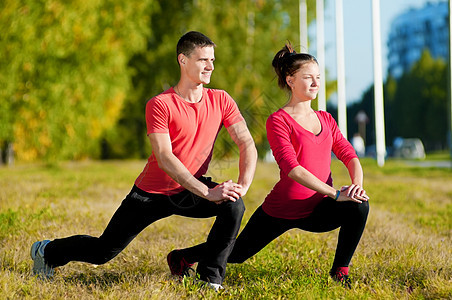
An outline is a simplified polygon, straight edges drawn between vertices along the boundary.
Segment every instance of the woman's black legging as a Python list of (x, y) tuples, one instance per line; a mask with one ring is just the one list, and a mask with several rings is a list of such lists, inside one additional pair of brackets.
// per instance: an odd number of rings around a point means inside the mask
[[(228, 263), (241, 263), (257, 253), (272, 241), (290, 229), (297, 228), (307, 231), (319, 233), (331, 231), (340, 227), (338, 241), (334, 260), (332, 270), (338, 267), (344, 267), (348, 266), (359, 242), (365, 227), (369, 210), (369, 206), (368, 202), (358, 203), (349, 201), (343, 202), (338, 202), (330, 198), (325, 198), (314, 210), (312, 214), (306, 218), (294, 219), (285, 219), (272, 217), (263, 211), (262, 207), (258, 207), (238, 237), (233, 250), (228, 259)], [(193, 262), (199, 261), (205, 253), (205, 244), (199, 244), (199, 245), (182, 250), (186, 261)]]

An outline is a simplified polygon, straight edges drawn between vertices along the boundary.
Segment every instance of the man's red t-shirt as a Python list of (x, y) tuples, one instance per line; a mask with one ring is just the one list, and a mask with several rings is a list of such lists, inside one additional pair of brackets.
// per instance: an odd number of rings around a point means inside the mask
[[(146, 114), (147, 134), (156, 133), (169, 133), (173, 153), (196, 178), (206, 174), (211, 158), (215, 140), (222, 126), (228, 127), (243, 120), (236, 103), (225, 91), (220, 90), (204, 88), (201, 101), (196, 103), (189, 103), (182, 98), (171, 88), (149, 100), (146, 106)], [(135, 181), (135, 185), (142, 190), (151, 193), (171, 195), (181, 192), (185, 189), (159, 168), (154, 153), (152, 153), (144, 169)]]

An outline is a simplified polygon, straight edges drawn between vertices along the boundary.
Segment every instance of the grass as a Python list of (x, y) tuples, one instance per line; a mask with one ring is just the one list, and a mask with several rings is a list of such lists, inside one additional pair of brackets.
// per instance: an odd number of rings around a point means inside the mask
[[(17, 165), (11, 168), (0, 168), (0, 299), (197, 299), (201, 298), (246, 299), (452, 299), (452, 171), (448, 169), (418, 168), (409, 166), (400, 161), (387, 161), (385, 168), (378, 168), (374, 160), (363, 160), (366, 190), (371, 197), (371, 210), (365, 232), (352, 262), (351, 273), (354, 282), (352, 290), (346, 290), (330, 280), (327, 274), (334, 255), (337, 231), (321, 234), (292, 230), (280, 237), (243, 264), (229, 265), (224, 284), (227, 290), (218, 294), (201, 288), (190, 280), (179, 282), (170, 276), (166, 263), (166, 254), (174, 248), (186, 247), (204, 241), (214, 219), (197, 220), (174, 216), (157, 222), (146, 229), (117, 257), (105, 265), (97, 266), (74, 262), (60, 268), (53, 281), (43, 281), (31, 276), (32, 262), (29, 257), (29, 249), (34, 240), (51, 239), (76, 234), (100, 235), (115, 210), (131, 187), (135, 178), (144, 166), (144, 161), (70, 162), (49, 166), (38, 164)], [(247, 208), (243, 226), (277, 180), (279, 171), (274, 164), (259, 163), (254, 182), (245, 200)], [(210, 174), (216, 181), (237, 177), (236, 161), (220, 160), (212, 164)], [(335, 160), (332, 167), (336, 186), (348, 184), (347, 170)]]

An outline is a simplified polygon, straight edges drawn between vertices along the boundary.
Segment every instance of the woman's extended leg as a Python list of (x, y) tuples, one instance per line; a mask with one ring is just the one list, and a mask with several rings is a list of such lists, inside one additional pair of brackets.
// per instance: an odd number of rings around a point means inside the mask
[(241, 263), (245, 261), (256, 254), (272, 241), (288, 230), (295, 227), (294, 221), (290, 220), (275, 218), (270, 216), (263, 211), (262, 207), (258, 207), (255, 211), (237, 239), (233, 250), (228, 260), (228, 263)]
[[(243, 230), (238, 236), (233, 249), (228, 259), (228, 263), (241, 263), (256, 254), (273, 240), (288, 230), (294, 227), (295, 223), (290, 220), (280, 219), (272, 217), (265, 213), (260, 206), (253, 214)], [(182, 257), (190, 264), (200, 261), (206, 254), (207, 248), (205, 243), (203, 243), (189, 248), (178, 250), (180, 257)]]

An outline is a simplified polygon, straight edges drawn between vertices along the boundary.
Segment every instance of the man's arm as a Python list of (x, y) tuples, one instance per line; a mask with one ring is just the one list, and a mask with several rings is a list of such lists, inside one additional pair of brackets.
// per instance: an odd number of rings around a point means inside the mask
[(174, 180), (186, 189), (199, 196), (207, 199), (211, 201), (220, 201), (229, 200), (234, 201), (241, 196), (239, 193), (240, 189), (239, 185), (230, 181), (224, 182), (214, 188), (210, 189), (193, 176), (177, 157), (173, 154), (172, 150), (171, 141), (168, 133), (152, 133), (148, 135), (153, 151), (158, 163), (158, 166)]
[(238, 183), (241, 187), (240, 196), (244, 196), (247, 192), (250, 186), (254, 176), (258, 156), (254, 141), (249, 131), (245, 121), (242, 121), (228, 127), (227, 129), (229, 134), (233, 140), (237, 145), (239, 149), (240, 154), (239, 165), (239, 174)]

